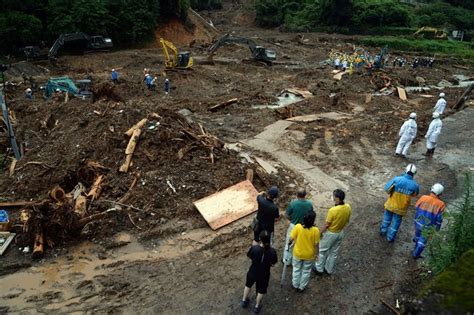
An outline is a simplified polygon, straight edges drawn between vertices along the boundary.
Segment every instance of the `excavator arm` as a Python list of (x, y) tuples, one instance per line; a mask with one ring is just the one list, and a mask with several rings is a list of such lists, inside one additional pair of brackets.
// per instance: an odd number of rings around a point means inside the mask
[(79, 33), (75, 33), (63, 34), (60, 35), (50, 49), (48, 53), (48, 57), (51, 58), (55, 58), (60, 47), (64, 45), (67, 42), (78, 40), (84, 40), (88, 42), (89, 44), (90, 40), (90, 36), (84, 33), (80, 32)]
[(272, 61), (276, 59), (276, 53), (272, 50), (267, 49), (261, 46), (257, 46), (257, 44), (251, 39), (243, 37), (234, 36), (230, 34), (225, 34), (218, 40), (214, 44), (210, 46), (208, 50), (209, 54), (209, 59), (211, 59), (215, 52), (221, 47), (225, 45), (234, 43), (235, 44), (240, 44), (247, 45), (251, 51), (252, 57), (256, 60), (265, 62), (270, 65)]

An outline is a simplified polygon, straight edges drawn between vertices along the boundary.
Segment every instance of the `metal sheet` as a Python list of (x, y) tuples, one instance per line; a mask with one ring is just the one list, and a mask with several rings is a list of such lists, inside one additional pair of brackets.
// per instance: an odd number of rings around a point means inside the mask
[(214, 231), (224, 226), (250, 214), (256, 211), (258, 206), (256, 200), (258, 193), (257, 191), (250, 181), (246, 180), (207, 197), (194, 202), (194, 204), (198, 210)]

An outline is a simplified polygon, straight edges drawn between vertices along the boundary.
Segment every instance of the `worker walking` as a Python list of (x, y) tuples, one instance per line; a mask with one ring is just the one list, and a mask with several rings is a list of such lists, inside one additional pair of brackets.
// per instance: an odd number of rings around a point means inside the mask
[(147, 86), (148, 89), (151, 90), (153, 89), (153, 85), (152, 80), (153, 82), (153, 77), (149, 74), (148, 73), (145, 77), (145, 82)]
[(166, 78), (164, 82), (164, 91), (165, 95), (168, 95), (170, 91), (170, 82), (168, 78)]
[(399, 156), (401, 155), (404, 159), (406, 156), (409, 148), (417, 133), (416, 113), (413, 112), (400, 128), (399, 135), (400, 138), (396, 150), (395, 155)]
[(344, 59), (342, 63), (342, 71), (346, 71), (348, 67), (348, 63), (346, 59)]
[(287, 265), (291, 263), (292, 259), (292, 254), (293, 248), (289, 246), (290, 235), (294, 227), (298, 224), (303, 224), (303, 219), (305, 215), (313, 211), (313, 205), (311, 201), (306, 198), (306, 191), (303, 187), (297, 190), (297, 198), (291, 201), (286, 210), (286, 214), (290, 222), (287, 231), (285, 245), (283, 255), (283, 263)]
[(31, 100), (33, 97), (33, 93), (31, 88), (27, 88), (25, 91), (25, 96), (26, 98)]
[(437, 140), (440, 134), (442, 127), (442, 122), (440, 118), (440, 114), (438, 112), (434, 112), (432, 116), (434, 118), (433, 119), (430, 124), (427, 132), (425, 136), (426, 140), (426, 144), (427, 150), (425, 154), (422, 154), (428, 157), (432, 157), (434, 153), (437, 144)]
[(419, 193), (419, 185), (413, 178), (416, 173), (416, 166), (413, 164), (408, 164), (405, 171), (405, 174), (397, 176), (386, 183), (384, 190), (390, 195), (384, 205), (385, 210), (382, 223), (380, 227), (380, 235), (385, 236), (389, 242), (393, 242), (395, 239), (403, 218), (406, 214), (412, 197), (416, 197)]
[(271, 267), (277, 263), (277, 252), (272, 248), (270, 243), (271, 235), (268, 231), (264, 230), (259, 233), (259, 244), (253, 245), (248, 251), (247, 256), (251, 259), (252, 263), (247, 273), (245, 286), (242, 299), (240, 303), (241, 307), (244, 308), (248, 307), (250, 300), (248, 297), (252, 286), (256, 283), (256, 290), (257, 294), (256, 299), (256, 303), (253, 309), (253, 313), (258, 314), (262, 307), (261, 303), (264, 295), (266, 294), (269, 283)]
[(415, 237), (412, 239), (415, 243), (415, 248), (412, 255), (415, 259), (420, 258), (421, 254), (426, 246), (427, 240), (426, 234), (428, 229), (434, 228), (438, 231), (440, 230), (443, 219), (443, 215), (445, 210), (445, 203), (439, 198), (445, 189), (441, 184), (437, 183), (432, 186), (430, 195), (423, 195), (417, 202), (415, 206), (416, 207), (415, 220)]
[(339, 57), (336, 57), (335, 61), (334, 59), (334, 64), (335, 70), (339, 70), (340, 65), (340, 61)]
[(349, 222), (352, 210), (350, 205), (344, 202), (345, 194), (340, 188), (333, 191), (333, 199), (335, 203), (335, 206), (329, 209), (326, 218), (325, 226), (321, 229), (322, 237), (319, 247), (319, 259), (314, 265), (313, 269), (317, 275), (322, 275), (324, 271), (329, 274), (333, 274), (335, 271), (335, 266), (339, 249), (345, 234), (344, 229), (348, 222)]
[(268, 231), (271, 235), (271, 243), (273, 243), (273, 239), (274, 225), (275, 220), (279, 218), (279, 211), (278, 207), (273, 201), (278, 197), (279, 193), (277, 186), (272, 186), (267, 193), (263, 192), (257, 196), (257, 202), (258, 206), (256, 218), (257, 222), (254, 231), (254, 239), (253, 244), (256, 245), (260, 241), (259, 236), (263, 230)]
[(119, 73), (114, 69), (112, 69), (111, 75), (111, 79), (114, 84), (117, 84), (118, 82)]
[(304, 291), (309, 282), (312, 267), (316, 257), (318, 244), (320, 240), (320, 232), (318, 228), (314, 226), (316, 215), (314, 211), (311, 211), (304, 216), (303, 220), (303, 224), (298, 223), (291, 232), (290, 241), (294, 246), (292, 262), (293, 267), (292, 278), (292, 285), (299, 293)]
[(445, 99), (445, 93), (441, 92), (439, 95), (439, 98), (437, 102), (434, 107), (434, 111), (442, 115), (446, 107), (447, 103), (447, 102)]

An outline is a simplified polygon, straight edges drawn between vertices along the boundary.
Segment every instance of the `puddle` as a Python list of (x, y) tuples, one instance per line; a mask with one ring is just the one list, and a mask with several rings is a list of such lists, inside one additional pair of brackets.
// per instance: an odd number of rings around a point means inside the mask
[(291, 93), (288, 92), (276, 97), (278, 100), (275, 104), (269, 105), (256, 105), (252, 106), (252, 108), (257, 109), (262, 109), (266, 108), (271, 109), (275, 109), (282, 108), (287, 106), (301, 101), (304, 100), (304, 97)]

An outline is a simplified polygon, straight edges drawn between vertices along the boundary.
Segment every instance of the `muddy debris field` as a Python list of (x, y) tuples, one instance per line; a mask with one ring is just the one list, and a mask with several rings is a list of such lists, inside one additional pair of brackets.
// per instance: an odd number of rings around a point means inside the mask
[[(242, 60), (250, 55), (247, 47), (231, 46), (222, 48), (214, 57), (214, 65), (207, 62), (206, 44), (180, 48), (190, 50), (195, 60), (193, 70), (165, 72), (171, 83), (170, 95), (163, 94), (163, 54), (158, 47), (75, 56), (61, 56), (56, 64), (42, 63), (21, 63), (13, 66), (7, 73), (6, 99), (10, 109), (10, 116), (23, 157), (14, 163), (11, 153), (4, 160), (5, 167), (0, 179), (0, 202), (23, 201), (23, 206), (8, 208), (17, 236), (2, 258), (6, 263), (0, 269), (2, 275), (35, 263), (31, 258), (51, 260), (79, 243), (90, 242), (110, 249), (122, 246), (115, 235), (126, 232), (146, 249), (171, 237), (179, 237), (194, 230), (209, 229), (193, 202), (244, 180), (250, 168), (254, 171), (253, 184), (259, 192), (277, 184), (282, 192), (279, 202), (282, 210), (300, 185), (307, 184), (302, 174), (280, 163), (273, 163), (279, 173), (270, 172), (253, 160), (254, 155), (271, 162), (269, 153), (246, 145), (246, 140), (253, 138), (278, 120), (295, 119), (279, 140), (286, 149), (332, 177), (354, 182), (380, 165), (373, 156), (374, 150), (391, 152), (396, 143), (399, 127), (412, 111), (417, 111), (419, 135), (415, 142), (423, 141), (440, 89), (406, 93), (409, 100), (401, 100), (396, 87), (418, 86), (422, 77), (424, 86), (436, 86), (442, 80), (458, 85), (453, 75), (469, 75), (469, 71), (452, 67), (454, 60), (439, 59), (433, 68), (385, 67), (369, 76), (364, 68), (334, 80), (333, 66), (322, 63), (333, 48), (351, 54), (354, 44), (344, 37), (313, 34), (305, 35), (305, 41), (298, 40), (298, 35), (266, 31), (257, 38), (278, 52), (278, 59), (272, 67)], [(24, 91), (30, 84), (22, 80), (21, 73), (32, 76), (38, 85), (44, 85), (49, 77), (68, 76), (75, 80), (87, 78), (92, 80), (94, 96), (90, 101), (71, 97), (66, 103), (63, 95), (44, 100), (40, 89), (34, 90), (34, 100), (25, 100)], [(214, 254), (193, 254), (184, 260), (214, 266), (208, 258), (224, 259), (243, 256), (250, 239), (250, 233), (240, 225), (234, 229), (231, 224), (228, 228), (232, 231), (206, 244), (201, 250), (217, 250)], [(147, 90), (143, 80), (143, 70), (146, 66), (158, 79), (156, 90)], [(453, 105), (463, 92), (463, 88), (445, 89), (448, 104)], [(9, 145), (3, 123), (0, 127), (0, 151), (6, 152)], [(297, 102), (284, 106), (276, 106), (289, 94), (297, 90)], [(110, 83), (110, 71), (117, 68), (120, 75), (118, 85)], [(165, 303), (153, 306), (158, 312), (167, 309)], [(255, 30), (241, 30), (244, 36), (254, 36)], [(391, 59), (404, 53), (389, 51)], [(232, 280), (240, 287), (238, 276), (232, 273)], [(229, 241), (229, 248), (224, 248), (220, 241)], [(203, 311), (187, 305), (184, 310)], [(28, 255), (17, 249), (29, 247)], [(390, 78), (388, 86), (382, 77)], [(134, 270), (131, 279), (140, 273)], [(305, 120), (297, 117), (311, 115)], [(131, 291), (141, 289), (132, 285)], [(101, 310), (113, 311), (112, 307)]]

